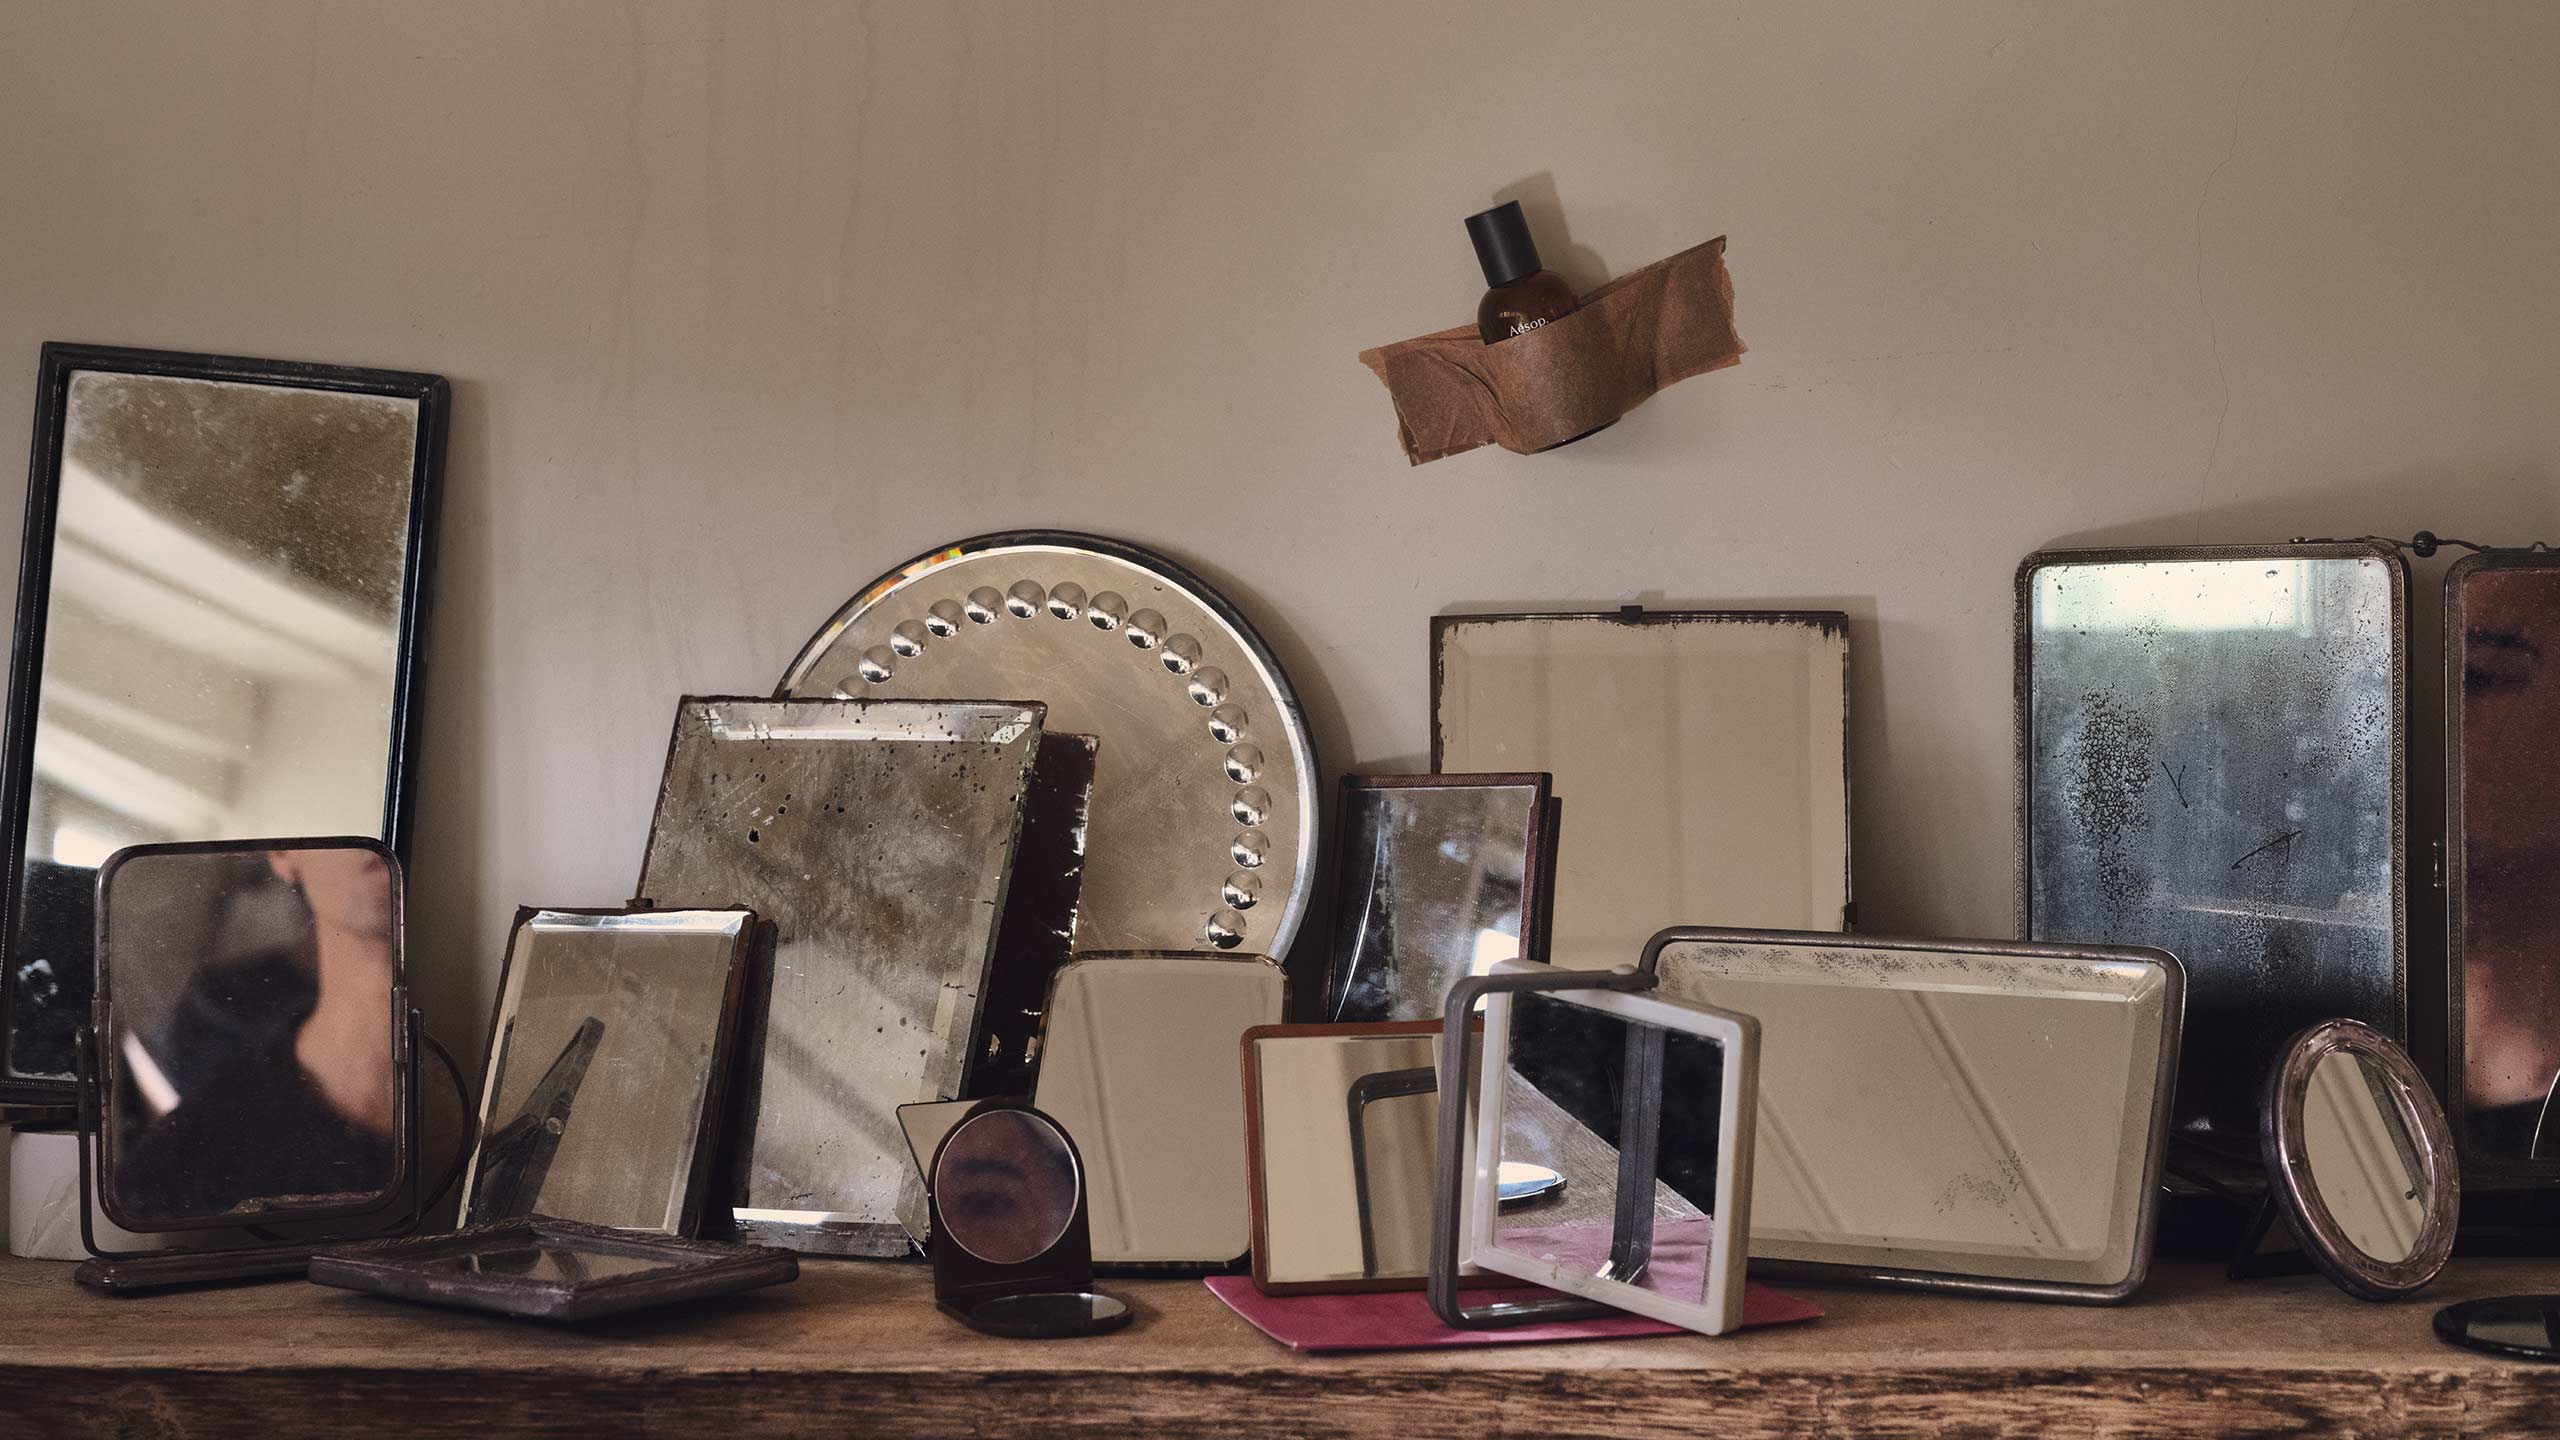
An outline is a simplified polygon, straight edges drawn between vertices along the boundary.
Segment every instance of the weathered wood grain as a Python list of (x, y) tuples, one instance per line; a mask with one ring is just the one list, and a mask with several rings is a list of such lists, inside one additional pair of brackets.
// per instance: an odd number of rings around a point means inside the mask
[(2442, 1348), (2426, 1328), (2435, 1306), (2469, 1296), (2560, 1285), (2551, 1262), (2460, 1262), (2421, 1300), (2369, 1306), (2310, 1276), (2229, 1286), (2205, 1266), (2166, 1266), (2141, 1302), (2114, 1310), (1825, 1289), (1825, 1321), (1718, 1340), (1695, 1338), (1360, 1356), (1298, 1356), (1264, 1340), (1192, 1281), (1105, 1282), (1139, 1311), (1133, 1326), (1113, 1337), (1041, 1344), (976, 1336), (935, 1312), (921, 1266), (812, 1261), (800, 1282), (666, 1317), (640, 1316), (574, 1331), (420, 1308), (291, 1282), (122, 1302), (77, 1290), (63, 1265), (0, 1261), (0, 1302), (10, 1341), (0, 1353), (0, 1434), (85, 1435), (513, 1434), (787, 1436), (1533, 1436), (1545, 1440), (1854, 1435), (1887, 1436), (2443, 1435), (2539, 1433), (2560, 1425), (2560, 1371)]

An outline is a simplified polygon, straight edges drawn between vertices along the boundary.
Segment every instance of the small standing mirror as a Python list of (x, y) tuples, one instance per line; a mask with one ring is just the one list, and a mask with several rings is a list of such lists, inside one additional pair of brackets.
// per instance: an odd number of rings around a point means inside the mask
[(2451, 1252), (2459, 1206), (2459, 1182), (2448, 1124), (2429, 1089), (2401, 1047), (2362, 1023), (2340, 1020), (2313, 1026), (2293, 1039), (2270, 1071), (2261, 1137), (2277, 1205), (2314, 1264), (2349, 1293), (2368, 1300), (2391, 1300), (2423, 1287), (2441, 1270)]
[[(1129, 1320), (1126, 1304), (1092, 1290), (1084, 1165), (1065, 1129), (1042, 1112), (1016, 1101), (981, 1101), (939, 1137), (925, 1168), (933, 1234), (931, 1245), (937, 1301), (946, 1312), (983, 1333), (1022, 1339), (1068, 1338), (1117, 1330)], [(944, 1107), (928, 1105), (907, 1108), (934, 1111)]]

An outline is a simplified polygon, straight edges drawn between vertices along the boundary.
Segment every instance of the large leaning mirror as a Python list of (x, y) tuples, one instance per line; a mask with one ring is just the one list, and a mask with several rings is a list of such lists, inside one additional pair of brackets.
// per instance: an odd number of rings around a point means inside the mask
[(2560, 1182), (2560, 948), (2550, 899), (2560, 888), (2560, 760), (2560, 557), (2545, 551), (2501, 551), (2467, 557), (2447, 572), (2444, 621), (2448, 757), (2447, 895), (2451, 998), (2449, 1109), (2466, 1176), (2476, 1188)]
[(463, 1181), (461, 1223), (475, 1225), (535, 1215), (620, 1229), (686, 1237), (700, 1234), (734, 1063), (735, 1033), (748, 975), (754, 913), (730, 910), (520, 910), (504, 958), (480, 1101), (478, 1137)]
[[(2124, 1300), (2144, 1283), (2152, 1251), (2153, 1207), (2165, 1156), (2170, 1085), (2179, 1050), (2183, 973), (2169, 954), (2142, 949), (1686, 929), (1657, 936), (1643, 960), (1664, 996), (1744, 1011), (1763, 1024), (1752, 1258), (1775, 1274), (2096, 1303)], [(1666, 1121), (1662, 1170), (1692, 1196), (1704, 1190), (1710, 1139)]]
[(1550, 959), (1560, 966), (1603, 969), (1629, 964), (1652, 934), (1669, 925), (1706, 922), (1819, 930), (1843, 929), (1848, 916), (1847, 631), (1845, 616), (1830, 613), (1629, 611), (1616, 613), (1439, 616), (1433, 621), (1433, 769), (1446, 772), (1546, 772), (1572, 813), (1575, 842), (1559, 851)]
[(2017, 576), (2017, 696), (2021, 792), (2022, 933), (2035, 941), (2156, 946), (2186, 961), (2191, 989), (2175, 1113), (2181, 1133), (2244, 1153), (2254, 1135), (2259, 1082), (2278, 1045), (2306, 1024), (2333, 1017), (2359, 1019), (2394, 1037), (2404, 1032), (2405, 565), (2389, 546), (2360, 542), (2138, 551), (2055, 551), (2028, 557)]
[(6, 866), (0, 866), (0, 1101), (70, 1102), (74, 1035), (90, 1006), (96, 869), (113, 851), (134, 844), (322, 834), (372, 835), (405, 852), (410, 756), (417, 742), (416, 659), (428, 577), (447, 404), (446, 382), (426, 375), (49, 343), (42, 356), (6, 734)]
[(923, 1195), (895, 1118), (901, 1104), (959, 1098), (968, 1060), (983, 1042), (983, 1000), (1043, 729), (1038, 703), (687, 698), (680, 705), (643, 866), (639, 893), (661, 908), (745, 905), (775, 924), (771, 982), (752, 1035), (731, 1211), (739, 1237), (805, 1251), (892, 1257), (909, 1253), (908, 1230), (923, 1226)]

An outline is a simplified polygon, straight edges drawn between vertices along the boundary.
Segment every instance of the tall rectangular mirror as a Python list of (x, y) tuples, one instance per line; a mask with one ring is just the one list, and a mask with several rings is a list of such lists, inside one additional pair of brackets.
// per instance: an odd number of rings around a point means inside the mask
[(1829, 930), (1846, 925), (1849, 900), (1847, 620), (1839, 613), (1630, 611), (1609, 613), (1439, 616), (1433, 621), (1434, 770), (1546, 772), (1572, 817), (1575, 842), (1559, 851), (1550, 959), (1573, 969), (1630, 964), (1651, 934), (1673, 924), (1712, 923)]
[(1038, 703), (792, 700), (687, 697), (680, 705), (640, 881), (640, 894), (661, 908), (745, 905), (776, 926), (768, 1001), (749, 1025), (752, 1042), (731, 1208), (738, 1238), (805, 1251), (881, 1256), (909, 1253), (902, 1213), (923, 1200), (894, 1116), (898, 1105), (958, 1097), (967, 1061), (983, 1041), (983, 1000), (1046, 711)]
[(477, 1137), (463, 1181), (460, 1218), (465, 1226), (533, 1216), (681, 1237), (700, 1234), (720, 1137), (756, 917), (745, 909), (520, 910), (508, 941), (481, 1090)]
[[(2144, 1282), (2151, 1252), (2152, 1206), (2164, 1162), (2170, 1080), (2179, 1050), (2182, 974), (2173, 957), (2149, 950), (1689, 929), (1658, 936), (1644, 957), (1662, 996), (1743, 1011), (1760, 1020), (1759, 1161), (1754, 1180), (1752, 1258), (1779, 1273), (2099, 1303), (2125, 1299)], [(1664, 1171), (1704, 1142), (1664, 1132)], [(1703, 1192), (1701, 1166), (1683, 1189)]]
[(2560, 918), (2551, 901), (2560, 894), (2560, 555), (2508, 550), (2467, 557), (2447, 574), (2444, 631), (2447, 680), (2448, 796), (2447, 877), (2451, 1005), (2449, 1108), (2466, 1188), (2560, 1182)]
[(0, 865), (0, 1102), (70, 1103), (74, 1036), (91, 1003), (97, 867), (125, 845), (322, 834), (375, 836), (405, 854), (420, 623), (426, 605), (448, 392), (438, 376), (49, 343), (42, 353), (6, 734), (5, 865)]
[(1544, 774), (1344, 776), (1339, 803), (1334, 939), (1323, 1004), (1327, 1019), (1344, 1022), (1433, 1019), (1454, 980), (1514, 957), (1545, 961), (1553, 892), (1558, 804)]
[(2187, 964), (2191, 990), (2176, 1113), (2182, 1130), (2235, 1152), (2254, 1147), (2261, 1085), (2277, 1049), (2304, 1026), (2334, 1017), (2361, 1020), (2396, 1038), (2405, 1033), (2404, 761), (2406, 648), (2405, 565), (2389, 546), (2360, 542), (2247, 547), (2049, 552), (2028, 557), (2017, 576), (2017, 703), (2021, 807), (2021, 929), (2029, 940), (2159, 947)]

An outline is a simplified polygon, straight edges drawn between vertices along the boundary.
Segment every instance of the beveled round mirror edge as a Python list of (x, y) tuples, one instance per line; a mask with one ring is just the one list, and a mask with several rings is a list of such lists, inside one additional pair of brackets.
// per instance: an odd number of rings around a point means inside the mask
[[(2434, 1280), (2451, 1256), (2459, 1215), (2460, 1181), (2450, 1128), (2440, 1104), (2404, 1048), (2363, 1022), (2339, 1019), (2308, 1026), (2287, 1042), (2270, 1068), (2262, 1096), (2259, 1138), (2272, 1189), (2307, 1256), (2321, 1272), (2352, 1296), (2382, 1303), (2410, 1295)], [(2425, 1218), (2409, 1255), (2400, 1261), (2380, 1261), (2355, 1248), (2311, 1177), (2305, 1134), (2305, 1102), (2312, 1075), (2323, 1060), (2340, 1053), (2376, 1064), (2390, 1083), (2389, 1092), (2418, 1153)]]
[[(2432, 1317), (2431, 1328), (2439, 1340), (2452, 1347), (2485, 1354), (2540, 1363), (2560, 1363), (2560, 1331), (2554, 1331), (2554, 1345), (2535, 1347), (2475, 1336), (2467, 1329), (2470, 1318), (2490, 1306), (2536, 1303), (2548, 1314), (2560, 1314), (2560, 1294), (2517, 1293), (2468, 1299), (2443, 1306)], [(2552, 1322), (2546, 1317), (2546, 1329), (2551, 1330)]]

